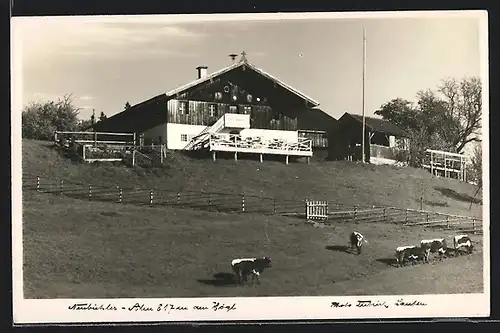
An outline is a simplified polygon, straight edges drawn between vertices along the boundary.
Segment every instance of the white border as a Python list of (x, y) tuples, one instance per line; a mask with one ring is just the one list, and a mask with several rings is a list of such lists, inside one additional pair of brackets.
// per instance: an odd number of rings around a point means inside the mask
[[(23, 292), (22, 256), (21, 147), (21, 121), (22, 65), (21, 60), (22, 46), (13, 26), (11, 34), (12, 102), (11, 122), (12, 148), (12, 204), (13, 218), (12, 222), (13, 260), (13, 319), (15, 324), (46, 323), (130, 322), (192, 321), (301, 320), (408, 318), (420, 317), (425, 318), (450, 317), (485, 317), (490, 315), (490, 250), (489, 215), (489, 169), (485, 167), (483, 192), (484, 264), (484, 294), (378, 296), (360, 297), (274, 297), (218, 298), (134, 299), (64, 299), (36, 300), (24, 299)], [(488, 16), (486, 11), (431, 11), (411, 12), (398, 12), (309, 13), (177, 15), (104, 16), (84, 17), (57, 17), (57, 20), (110, 21), (180, 23), (206, 21), (235, 21), (291, 19), (295, 20), (312, 19), (379, 19), (428, 17), (437, 18), (477, 18), (480, 25), (481, 78), (483, 85), (483, 166), (489, 166), (489, 97), (488, 56)], [(116, 310), (90, 311), (86, 310), (72, 311), (67, 308), (76, 303), (90, 303), (95, 306), (116, 307)], [(358, 300), (366, 299), (386, 304), (388, 308), (382, 306), (361, 308), (356, 306)], [(406, 301), (416, 301), (428, 304), (425, 306), (402, 307), (394, 305), (397, 300), (402, 298)], [(160, 303), (186, 307), (188, 310), (155, 311)], [(152, 307), (153, 311), (130, 311), (126, 309), (139, 302), (146, 307)], [(233, 309), (213, 311), (213, 301), (230, 306), (235, 304)], [(342, 303), (350, 302), (353, 306), (342, 308), (333, 308), (329, 305), (334, 301)], [(31, 20), (40, 18), (23, 17), (25, 18), (13, 18), (11, 22)], [(194, 310), (193, 306), (206, 306), (207, 310)]]

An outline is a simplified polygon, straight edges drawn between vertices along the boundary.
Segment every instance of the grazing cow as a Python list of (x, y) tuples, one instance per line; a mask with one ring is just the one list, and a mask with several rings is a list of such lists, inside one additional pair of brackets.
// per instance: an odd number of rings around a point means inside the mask
[(472, 253), (473, 248), (473, 244), (471, 238), (470, 240), (469, 236), (464, 234), (465, 235), (458, 235), (454, 236), (454, 247), (455, 251), (459, 250), (460, 248), (464, 248), (466, 249), (468, 253)]
[(360, 233), (356, 231), (354, 231), (350, 236), (350, 244), (351, 248), (355, 248), (354, 247), (357, 249), (357, 253), (358, 255), (361, 254), (361, 249), (363, 242), (367, 242), (363, 235)]
[(422, 255), (421, 248), (417, 246), (401, 246), (396, 249), (396, 259), (397, 263), (400, 267), (404, 265), (405, 259), (407, 259), (413, 262), (419, 259)]
[(423, 255), (424, 262), (429, 262), (429, 259), (430, 253), (439, 253), (440, 260), (441, 258), (442, 260), (442, 256), (446, 253), (447, 247), (446, 239), (442, 238), (440, 239), (422, 240), (421, 243), (421, 248)]
[(259, 276), (263, 272), (265, 268), (271, 267), (271, 259), (268, 257), (263, 257), (261, 258), (250, 258), (234, 259), (231, 263), (232, 269), (236, 276), (236, 284), (242, 284), (247, 281), (248, 274), (252, 274), (252, 285), (256, 277), (258, 283), (260, 284)]

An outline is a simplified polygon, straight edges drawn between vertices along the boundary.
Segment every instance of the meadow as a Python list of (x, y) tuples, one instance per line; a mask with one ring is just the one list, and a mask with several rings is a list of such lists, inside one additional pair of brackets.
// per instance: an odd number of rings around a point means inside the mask
[[(482, 235), (471, 235), (477, 247), (474, 254), (449, 258), (443, 261), (398, 268), (392, 265), (396, 246), (417, 244), (424, 238), (446, 237), (450, 241), (456, 230), (435, 229), (380, 222), (367, 223), (348, 221), (337, 221), (327, 227), (317, 227), (295, 217), (252, 213), (232, 214), (166, 206), (142, 206), (83, 200), (33, 191), (23, 191), (23, 237), (24, 284), (25, 298), (177, 297), (228, 296), (287, 296), (470, 293), (483, 291)], [(23, 173), (96, 184), (123, 184), (189, 190), (212, 190), (301, 200), (306, 197), (346, 204), (382, 205), (413, 208), (420, 207), (423, 187), (425, 209), (449, 213), (481, 217), (482, 205), (473, 198), (475, 188), (471, 185), (452, 180), (434, 178), (423, 170), (336, 162), (313, 161), (309, 164), (295, 163), (219, 160), (215, 162), (190, 158), (175, 153), (169, 154), (170, 162), (160, 169), (135, 169), (110, 165), (84, 165), (72, 163), (50, 148), (50, 142), (23, 141)], [(230, 261), (235, 257), (271, 256), (274, 265), (263, 273), (260, 286), (236, 287), (231, 275)], [(369, 242), (360, 256), (345, 252), (348, 236), (354, 229), (363, 233)]]

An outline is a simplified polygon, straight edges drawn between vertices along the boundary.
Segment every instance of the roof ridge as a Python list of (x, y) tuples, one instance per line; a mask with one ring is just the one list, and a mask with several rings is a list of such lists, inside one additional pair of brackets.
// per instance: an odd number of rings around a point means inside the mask
[(234, 63), (210, 74), (205, 77), (197, 79), (187, 83), (165, 93), (169, 96), (175, 95), (198, 84), (205, 82), (217, 76), (225, 73), (229, 71), (245, 65), (251, 68), (258, 73), (277, 83), (294, 94), (308, 101), (315, 106), (318, 106), (320, 103), (296, 89), (287, 84), (280, 79), (266, 72), (250, 62), (245, 58), (244, 60)]

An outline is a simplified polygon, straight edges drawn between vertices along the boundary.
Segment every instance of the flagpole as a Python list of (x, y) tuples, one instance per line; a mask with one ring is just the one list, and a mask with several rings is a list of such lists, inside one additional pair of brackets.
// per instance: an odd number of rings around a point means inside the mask
[(366, 31), (367, 30), (363, 29), (363, 62), (362, 83), (362, 163), (365, 163), (365, 110), (365, 86), (366, 64)]

